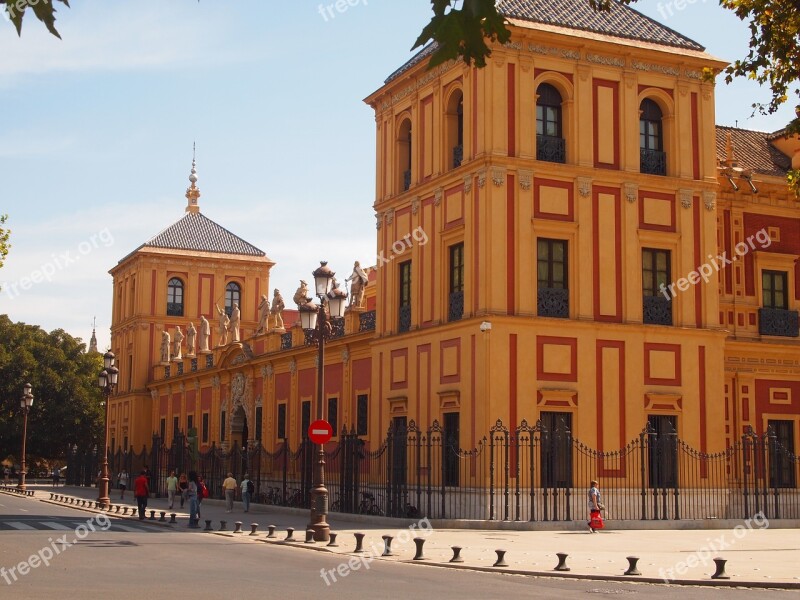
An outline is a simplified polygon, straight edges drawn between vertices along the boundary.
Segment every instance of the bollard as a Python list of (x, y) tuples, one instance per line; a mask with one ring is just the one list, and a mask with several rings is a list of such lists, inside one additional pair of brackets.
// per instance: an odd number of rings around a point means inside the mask
[(558, 564), (554, 570), (557, 571), (570, 571), (571, 569), (566, 566), (566, 560), (569, 554), (563, 553), (555, 553), (559, 560)]
[(210, 520), (205, 520), (206, 526), (204, 529), (204, 531), (213, 531), (212, 524), (211, 526), (212, 521)]
[(86, 501), (84, 500), (80, 500), (79, 503), (80, 506), (86, 506)]
[(268, 528), (268, 533), (267, 538), (274, 538), (276, 537), (275, 532), (276, 526), (274, 525), (269, 525)]
[(258, 524), (256, 523), (251, 523), (251, 533), (248, 535), (252, 536), (256, 536), (257, 534)]
[(219, 531), (226, 531), (227, 527), (227, 522), (223, 520), (220, 521), (220, 526)]
[(412, 560), (426, 560), (426, 558), (423, 554), (423, 547), (425, 542), (425, 538), (420, 538), (418, 537), (413, 540), (416, 546), (416, 551), (415, 555)]
[(50, 493), (50, 500), (53, 500), (54, 496), (54, 493)]
[(365, 552), (363, 548), (363, 541), (366, 534), (358, 532), (353, 534), (356, 539), (356, 547), (353, 553), (361, 553)]
[(394, 555), (391, 549), (391, 544), (393, 540), (392, 536), (385, 535), (381, 537), (384, 541), (384, 550), (381, 556), (392, 556)]
[(150, 513), (150, 520), (155, 520), (155, 510), (151, 510)]
[(294, 537), (293, 539), (294, 528), (288, 526), (287, 531), (287, 535), (284, 541), (288, 542), (292, 542), (296, 541)]
[(176, 513), (170, 513), (170, 519), (169, 524), (175, 524), (177, 523), (176, 518)]
[(314, 542), (314, 531), (313, 529), (309, 529), (307, 530), (306, 531), (306, 535), (304, 543), (309, 544), (313, 544)]
[(122, 513), (123, 515), (127, 515), (128, 511), (128, 507), (126, 506), (125, 505), (122, 509), (123, 512)]
[(459, 555), (463, 547), (456, 546), (450, 547), (453, 551), (453, 556), (449, 562), (454, 563), (460, 563), (464, 562), (464, 558)]
[(329, 534), (330, 540), (328, 544), (326, 545), (329, 547), (337, 547), (339, 546), (336, 540), (338, 534), (334, 532), (330, 532)]
[(120, 513), (120, 507), (121, 509), (120, 505), (116, 505), (115, 508), (115, 513)]
[(235, 527), (234, 531), (232, 532), (235, 534), (241, 534), (243, 533), (242, 528), (242, 522), (238, 521), (234, 523)]
[(165, 522), (166, 520), (166, 512), (164, 511), (160, 511), (160, 517), (159, 522)]
[(495, 551), (497, 555), (497, 561), (493, 565), (493, 567), (507, 567), (508, 565), (505, 560), (506, 550), (498, 549)]
[(639, 558), (640, 557), (628, 556), (627, 559), (629, 563), (628, 569), (624, 573), (624, 575), (629, 576), (640, 576), (641, 572), (638, 570), (637, 565)]
[(715, 573), (710, 577), (713, 579), (719, 579), (726, 580), (731, 578), (725, 573), (725, 568), (727, 560), (720, 558), (714, 558), (716, 569)]

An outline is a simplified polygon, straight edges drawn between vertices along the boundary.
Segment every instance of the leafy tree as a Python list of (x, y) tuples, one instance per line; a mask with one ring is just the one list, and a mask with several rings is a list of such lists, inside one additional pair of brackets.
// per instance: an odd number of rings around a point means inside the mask
[(9, 242), (11, 232), (9, 229), (2, 227), (7, 221), (7, 215), (0, 215), (0, 269), (4, 265), (4, 261), (8, 253), (11, 246)]
[[(5, 10), (9, 18), (16, 28), (19, 35), (21, 35), (22, 23), (26, 11), (29, 7), (33, 12), (37, 19), (44, 23), (50, 33), (59, 38), (61, 37), (55, 27), (55, 17), (56, 9), (54, 5), (55, 0), (4, 0), (6, 5)], [(68, 7), (70, 6), (68, 0), (57, 0)]]
[(37, 326), (11, 322), (7, 315), (0, 315), (0, 427), (0, 456), (12, 455), (19, 460), (22, 424), (19, 403), (25, 382), (31, 382), (34, 400), (28, 419), (27, 455), (32, 464), (32, 457), (59, 458), (64, 456), (68, 444), (76, 444), (80, 447), (103, 443), (103, 411), (101, 407), (102, 395), (96, 381), (97, 376), (102, 369), (102, 356), (98, 354), (86, 354), (84, 344), (60, 329), (48, 333)]

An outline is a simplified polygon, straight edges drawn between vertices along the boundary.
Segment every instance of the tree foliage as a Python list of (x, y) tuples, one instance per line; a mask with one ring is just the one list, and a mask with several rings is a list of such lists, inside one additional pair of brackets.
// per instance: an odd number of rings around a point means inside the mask
[(4, 261), (7, 256), (11, 246), (9, 242), (11, 230), (3, 226), (8, 220), (7, 215), (0, 215), (0, 268), (4, 266)]
[[(33, 12), (37, 19), (43, 23), (47, 28), (49, 32), (60, 39), (60, 35), (55, 27), (55, 14), (57, 11), (54, 5), (55, 0), (5, 0), (5, 10), (10, 20), (14, 25), (17, 31), (18, 35), (21, 35), (22, 24), (25, 13), (29, 9)], [(56, 0), (69, 7), (69, 0)]]
[(25, 382), (31, 383), (34, 400), (28, 419), (27, 452), (30, 461), (32, 457), (56, 458), (63, 457), (68, 444), (76, 444), (80, 447), (103, 443), (103, 410), (101, 406), (102, 396), (96, 381), (97, 375), (102, 369), (102, 356), (98, 354), (86, 354), (84, 344), (59, 328), (49, 333), (36, 326), (11, 322), (7, 315), (0, 315), (0, 457), (12, 455), (18, 460), (21, 449), (22, 418), (19, 403)]

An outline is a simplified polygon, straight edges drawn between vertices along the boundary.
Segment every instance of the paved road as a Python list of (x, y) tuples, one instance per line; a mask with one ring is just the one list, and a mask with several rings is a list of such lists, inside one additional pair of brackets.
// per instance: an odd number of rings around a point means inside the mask
[[(110, 517), (111, 529), (101, 530), (103, 516), (22, 498), (0, 495), (0, 523), (20, 523), (95, 524), (95, 531), (66, 531), (49, 528), (8, 528), (0, 531), (0, 598), (7, 599), (53, 599), (64, 600), (120, 598), (128, 594), (138, 597), (169, 597), (175, 594), (195, 600), (246, 597), (273, 598), (391, 598), (422, 594), (440, 599), (537, 598), (559, 598), (563, 600), (611, 595), (644, 598), (672, 598), (679, 594), (682, 600), (705, 599), (795, 598), (798, 592), (673, 587), (661, 585), (577, 581), (454, 570), (399, 562), (376, 561), (366, 564), (360, 558), (260, 542), (246, 536), (226, 536), (176, 530)], [(19, 563), (49, 547), (54, 550), (48, 566), (40, 564), (25, 574), (19, 574)], [(354, 567), (342, 578), (342, 565), (351, 560)], [(328, 583), (320, 575), (325, 569)], [(136, 531), (120, 529), (124, 525)]]

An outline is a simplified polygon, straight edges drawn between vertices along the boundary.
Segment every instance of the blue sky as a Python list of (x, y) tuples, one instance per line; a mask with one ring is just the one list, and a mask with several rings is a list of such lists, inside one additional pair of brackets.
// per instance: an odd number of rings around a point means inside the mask
[[(144, 3), (76, 0), (71, 10), (59, 6), (57, 26), (64, 40), (58, 41), (29, 16), (20, 39), (9, 22), (0, 21), (0, 97), (5, 115), (0, 124), (0, 213), (9, 213), (13, 247), (0, 276), (0, 314), (48, 329), (61, 328), (88, 341), (95, 314), (101, 350), (109, 343), (112, 280), (107, 271), (123, 256), (182, 216), (195, 139), (203, 213), (262, 249), (276, 262), (270, 284), (288, 294), (326, 257), (334, 269), (347, 273), (354, 259), (373, 265), (375, 253), (374, 200), (374, 115), (362, 100), (410, 56), (409, 49), (430, 16), (430, 0), (361, 0), (332, 17), (320, 14), (320, 0), (210, 2), (189, 0)], [(745, 24), (710, 0), (685, 1), (680, 11), (673, 2), (641, 0), (634, 7), (706, 46), (709, 52), (728, 61), (745, 55), (749, 38)], [(750, 117), (750, 104), (769, 95), (750, 81), (717, 86), (717, 123), (770, 131), (783, 127), (792, 114), (788, 106), (774, 117)], [(48, 277), (22, 291), (19, 281), (38, 272)]]

